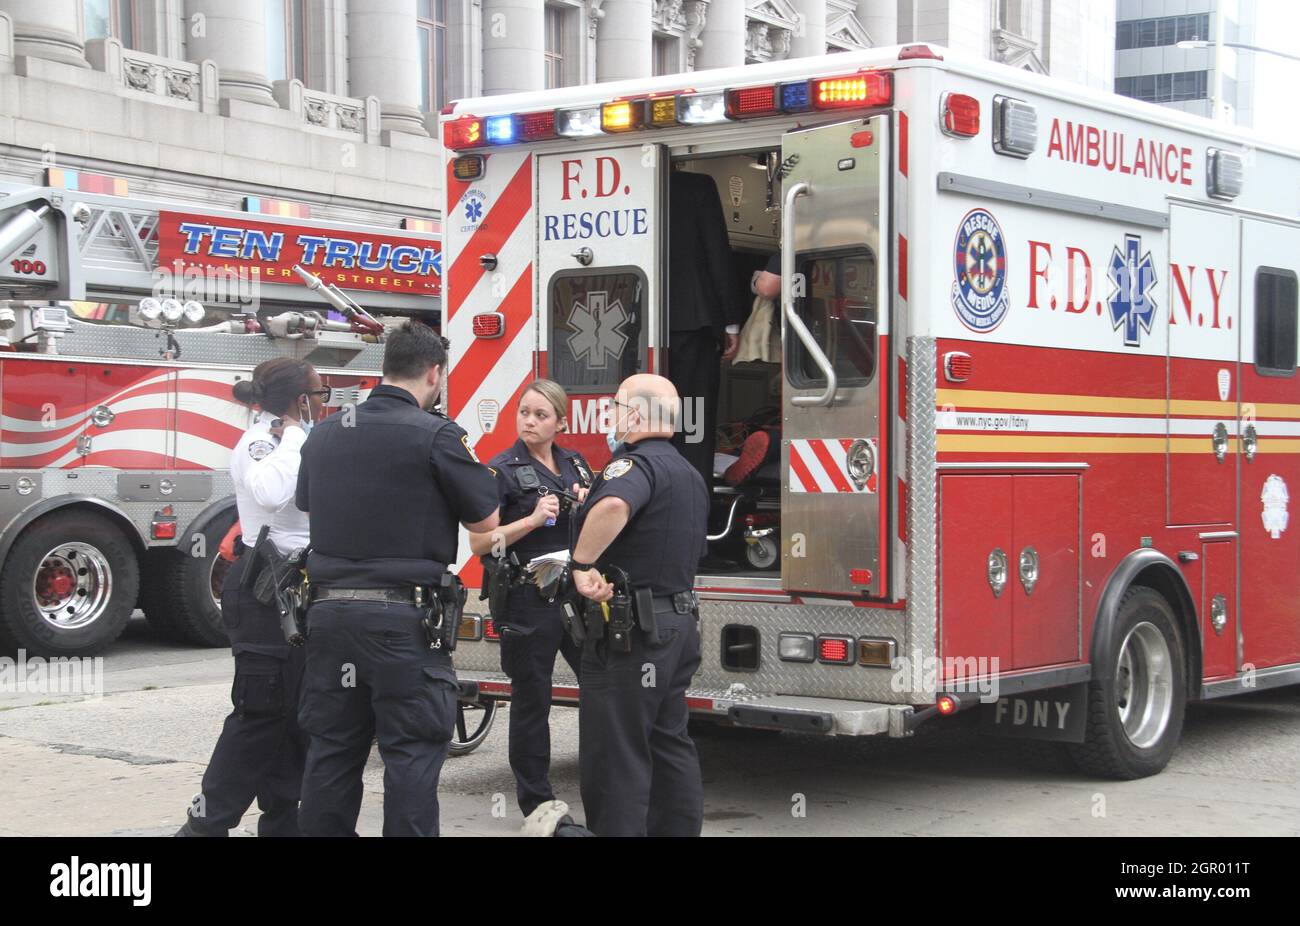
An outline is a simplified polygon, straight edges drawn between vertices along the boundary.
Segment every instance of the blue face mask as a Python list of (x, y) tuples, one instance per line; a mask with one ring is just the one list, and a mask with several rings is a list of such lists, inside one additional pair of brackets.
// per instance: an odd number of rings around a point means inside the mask
[(614, 432), (611, 432), (606, 434), (607, 444), (612, 455), (617, 455), (623, 444), (623, 442), (617, 439)]

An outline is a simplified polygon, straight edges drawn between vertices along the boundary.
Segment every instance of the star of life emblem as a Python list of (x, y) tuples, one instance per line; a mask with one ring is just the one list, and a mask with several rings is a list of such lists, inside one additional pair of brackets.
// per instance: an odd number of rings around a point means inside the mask
[(623, 330), (629, 318), (620, 300), (608, 301), (608, 293), (603, 291), (586, 293), (586, 303), (576, 302), (566, 325), (573, 331), (567, 340), (570, 352), (576, 361), (585, 358), (589, 369), (605, 370), (609, 359), (619, 360), (629, 339)]
[(1115, 288), (1108, 301), (1112, 324), (1115, 329), (1123, 328), (1125, 346), (1140, 347), (1140, 331), (1151, 332), (1157, 306), (1151, 292), (1156, 282), (1154, 264), (1149, 249), (1145, 254), (1141, 254), (1141, 236), (1126, 234), (1123, 253), (1115, 246), (1108, 268), (1108, 276)]

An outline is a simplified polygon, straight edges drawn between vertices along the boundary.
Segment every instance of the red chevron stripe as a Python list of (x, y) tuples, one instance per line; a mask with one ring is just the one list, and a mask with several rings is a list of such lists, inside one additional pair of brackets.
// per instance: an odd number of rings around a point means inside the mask
[(447, 276), (447, 289), (450, 299), (446, 315), (451, 318), (462, 305), (485, 271), (479, 262), (479, 255), (489, 252), (496, 253), (502, 248), (527, 213), (531, 205), (531, 156), (526, 156), (515, 174), (484, 217), (479, 227), (463, 247)]
[(505, 315), (505, 332), (500, 338), (472, 340), (454, 369), (456, 386), (449, 396), (449, 417), (455, 419), (459, 416), (479, 385), (485, 380), (506, 350), (512, 338), (518, 336), (530, 317), (532, 310), (532, 267), (530, 263), (497, 308)]

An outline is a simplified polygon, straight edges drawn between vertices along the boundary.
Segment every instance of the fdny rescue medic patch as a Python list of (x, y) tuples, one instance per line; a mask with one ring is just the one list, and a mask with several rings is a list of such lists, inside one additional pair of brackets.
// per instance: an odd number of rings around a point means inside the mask
[(976, 208), (967, 213), (960, 223), (955, 242), (955, 279), (951, 294), (954, 310), (964, 325), (976, 333), (986, 333), (996, 328), (1005, 317), (1009, 304), (1005, 239), (997, 220), (986, 209)]
[(606, 480), (621, 477), (631, 470), (634, 464), (630, 458), (623, 458), (614, 461), (607, 465), (603, 472), (603, 476)]
[(251, 458), (256, 461), (260, 461), (275, 450), (275, 445), (269, 441), (261, 440), (252, 441), (248, 446), (248, 452)]

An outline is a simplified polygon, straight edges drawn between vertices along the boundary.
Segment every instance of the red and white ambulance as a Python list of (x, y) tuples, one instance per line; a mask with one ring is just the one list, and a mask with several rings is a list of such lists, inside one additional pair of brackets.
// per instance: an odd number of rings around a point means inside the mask
[[(922, 45), (456, 102), (445, 111), (445, 332), (453, 343), (448, 407), (484, 460), (513, 442), (513, 408), (529, 379), (549, 375), (571, 391), (573, 444), (602, 465), (601, 409), (623, 376), (669, 368), (666, 250), (676, 229), (665, 190), (674, 169), (705, 173), (716, 181), (744, 299), (751, 270), (782, 254), (781, 363), (742, 363), (724, 370), (717, 420), (738, 422), (768, 403), (780, 406), (781, 456), (766, 486), (715, 485), (715, 537), (744, 525), (748, 543), (780, 539), (772, 554), (699, 576), (704, 661), (689, 697), (693, 712), (732, 723), (840, 735), (906, 735), (925, 719), (980, 704), (989, 731), (1064, 741), (1084, 770), (1127, 778), (1159, 772), (1177, 744), (1187, 701), (1300, 682), (1300, 528), (1289, 523), (1289, 490), (1300, 485), (1300, 380), (1297, 376), (1297, 274), (1300, 270), (1300, 153), (1205, 120)], [(456, 654), (458, 669), (488, 696), (509, 698), (490, 621), (482, 616)], [(557, 700), (576, 700), (573, 683), (556, 685)]]

